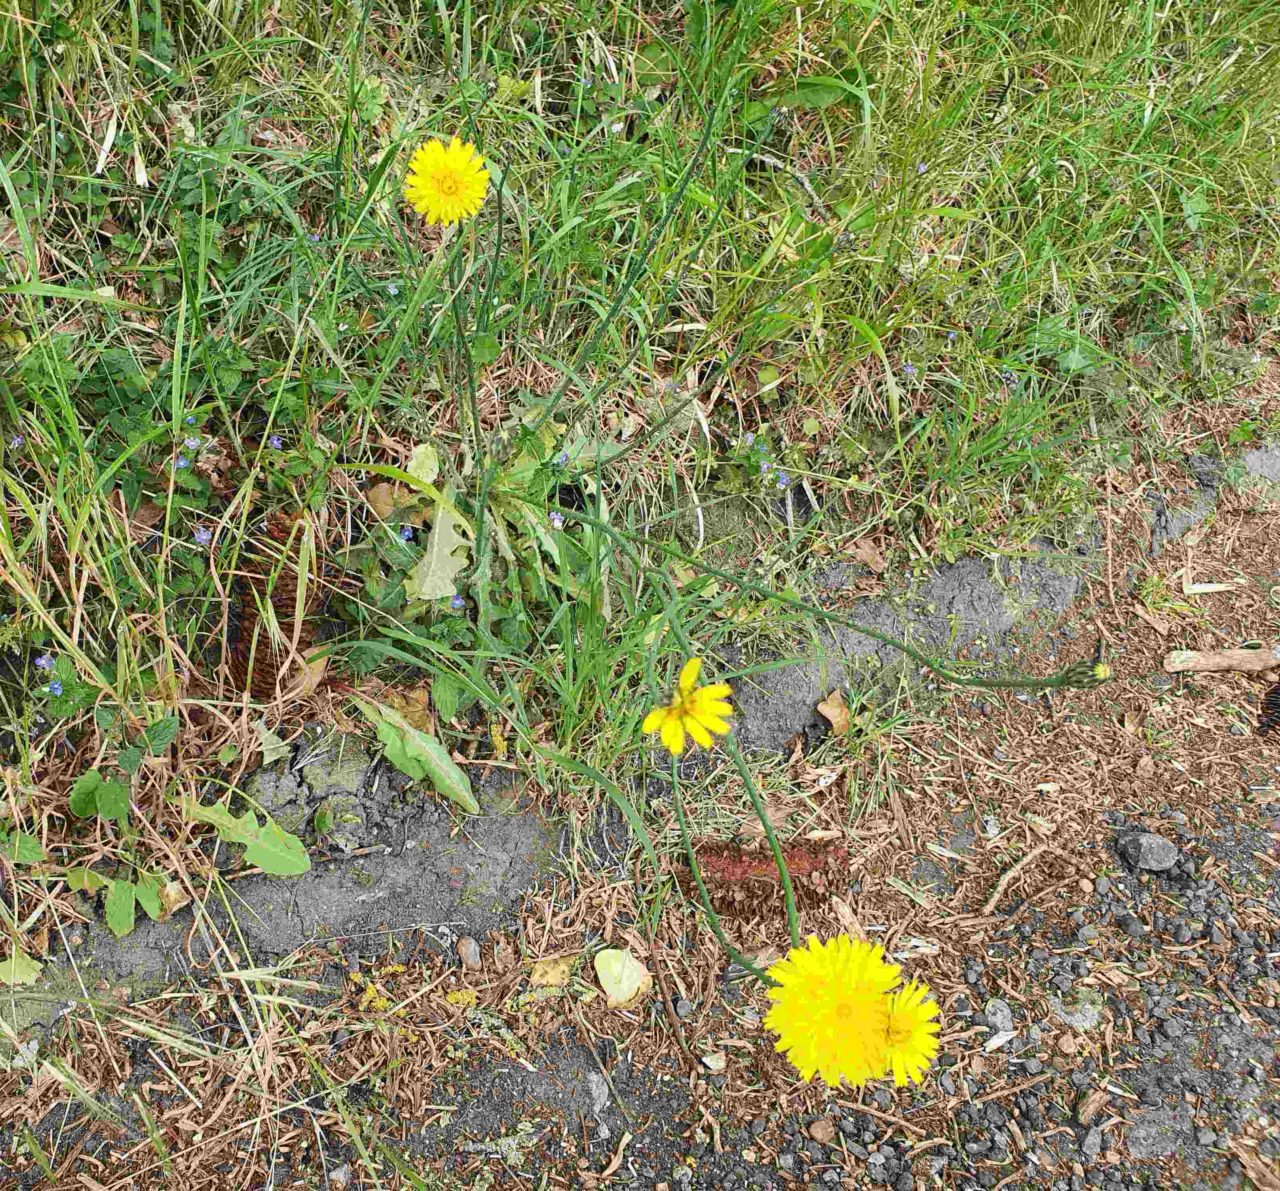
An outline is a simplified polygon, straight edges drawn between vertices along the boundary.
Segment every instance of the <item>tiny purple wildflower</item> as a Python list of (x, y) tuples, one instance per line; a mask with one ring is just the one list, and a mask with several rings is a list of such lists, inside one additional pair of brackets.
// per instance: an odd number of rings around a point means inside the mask
[(34, 664), (37, 669), (48, 671), (53, 669), (54, 665), (54, 660), (51, 654), (45, 653), (34, 658)]
[(555, 460), (556, 465), (562, 468), (566, 466), (569, 461), (569, 455), (567, 451), (561, 451)]
[(197, 545), (203, 546), (207, 546), (213, 541), (213, 534), (206, 526), (198, 526), (193, 533), (193, 538)]
[(1007, 385), (1011, 385), (1015, 383), (1016, 377), (1014, 373), (1008, 369), (1002, 369), (1000, 373), (1001, 380)]
[(179, 456), (175, 462), (175, 468), (178, 470), (184, 470), (190, 466), (190, 460), (183, 456)]
[(957, 340), (957, 331), (953, 329), (948, 331), (947, 336), (948, 342), (953, 343)]
[(393, 282), (387, 285), (387, 291), (390, 296), (397, 296), (400, 292), (397, 284)]
[(63, 693), (63, 685), (60, 679), (54, 678), (48, 684), (48, 690), (51, 695), (60, 697)]
[(904, 364), (902, 370), (904, 375), (909, 379), (915, 378), (918, 373), (918, 369), (910, 362)]
[(773, 465), (769, 460), (761, 460), (758, 465), (760, 474), (765, 475), (772, 469)]
[(25, 443), (25, 436), (19, 433), (14, 435), (11, 439), (9, 444), (10, 448), (16, 450), (22, 447)]
[(454, 611), (461, 610), (465, 605), (465, 599), (459, 594), (454, 593), (450, 601), (450, 606)]
[(399, 529), (399, 535), (402, 541), (409, 542), (413, 540), (414, 534), (413, 526), (405, 525)]
[(922, 175), (926, 173), (928, 168), (927, 164), (922, 161), (917, 163), (917, 174)]
[(776, 484), (779, 490), (783, 490), (790, 486), (790, 477), (784, 472), (779, 472), (776, 479)]
[(749, 448), (754, 445), (756, 436), (755, 436), (754, 432), (747, 432), (744, 438), (745, 445)]
[(185, 419), (185, 423), (188, 425), (194, 425), (196, 421), (196, 418), (194, 414), (188, 414)]
[(199, 448), (201, 444), (200, 438), (193, 436), (186, 436), (183, 441), (184, 447), (193, 451)]
[(563, 515), (557, 511), (553, 511), (548, 518), (553, 529), (560, 530), (564, 528), (565, 523), (565, 519)]
[(317, 233), (310, 233), (307, 238), (312, 244), (319, 243), (320, 239), (320, 235)]
[(267, 440), (267, 445), (273, 450), (279, 451), (283, 449), (283, 441), (280, 435), (276, 434), (271, 434)]

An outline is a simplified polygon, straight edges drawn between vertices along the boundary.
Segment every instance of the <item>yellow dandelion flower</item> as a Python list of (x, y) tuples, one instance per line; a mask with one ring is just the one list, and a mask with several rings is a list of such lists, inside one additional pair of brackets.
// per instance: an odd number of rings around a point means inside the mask
[(703, 748), (713, 744), (712, 733), (725, 736), (729, 731), (728, 717), (734, 713), (728, 698), (732, 694), (729, 684), (719, 683), (701, 687), (696, 686), (702, 665), (701, 658), (692, 658), (686, 662), (680, 674), (676, 690), (669, 705), (651, 710), (643, 722), (642, 729), (645, 733), (659, 733), (663, 744), (673, 756), (679, 756), (686, 748), (686, 735)]
[(933, 1063), (938, 1051), (938, 1004), (930, 997), (928, 985), (913, 981), (889, 997), (887, 1038), (889, 1066), (897, 1086), (920, 1082), (927, 1068)]
[(437, 140), (428, 140), (413, 154), (404, 186), (405, 200), (431, 224), (446, 226), (473, 217), (480, 209), (488, 192), (489, 174), (474, 145), (453, 136), (448, 146)]
[(855, 1088), (884, 1075), (889, 1065), (890, 990), (900, 981), (900, 966), (885, 961), (883, 947), (840, 935), (822, 942), (813, 936), (769, 968), (769, 975), (778, 983), (767, 992), (772, 1004), (765, 1018), (765, 1026), (778, 1035), (775, 1048), (786, 1055), (804, 1079), (811, 1080), (815, 1074), (833, 1088), (843, 1080)]

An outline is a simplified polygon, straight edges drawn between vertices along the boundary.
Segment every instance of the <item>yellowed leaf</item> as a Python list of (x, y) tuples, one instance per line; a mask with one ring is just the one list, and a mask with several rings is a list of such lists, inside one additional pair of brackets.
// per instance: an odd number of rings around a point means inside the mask
[(389, 691), (385, 696), (386, 703), (395, 710), (416, 729), (431, 734), (435, 732), (436, 726), (430, 703), (430, 684), (424, 684), (418, 687), (406, 690)]
[[(380, 519), (386, 520), (419, 500), (419, 495), (403, 485), (386, 482), (380, 482), (367, 489), (365, 496), (371, 508)], [(412, 518), (420, 523), (422, 518)]]
[(165, 920), (178, 909), (187, 904), (190, 899), (183, 886), (178, 881), (169, 881), (160, 890), (160, 899), (162, 910), (160, 921)]
[(568, 983), (576, 957), (572, 956), (562, 956), (537, 960), (533, 965), (530, 975), (530, 987), (543, 987), (560, 988)]
[(850, 713), (845, 701), (843, 692), (838, 688), (830, 693), (827, 698), (817, 704), (817, 710), (830, 723), (833, 734), (844, 735), (849, 730), (850, 722)]
[(598, 980), (607, 997), (607, 1007), (614, 1009), (627, 1009), (643, 998), (652, 987), (652, 976), (646, 967), (628, 949), (606, 949), (597, 953), (593, 961)]

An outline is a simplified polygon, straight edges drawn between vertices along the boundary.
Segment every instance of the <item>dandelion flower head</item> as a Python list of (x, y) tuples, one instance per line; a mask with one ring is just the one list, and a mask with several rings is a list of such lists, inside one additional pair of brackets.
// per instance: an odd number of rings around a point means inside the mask
[(841, 935), (822, 941), (813, 936), (768, 969), (776, 984), (767, 994), (773, 1003), (764, 1020), (766, 1027), (778, 1035), (775, 1045), (808, 1081), (816, 1075), (833, 1088), (843, 1080), (855, 1088), (883, 1075), (889, 1067), (890, 990), (900, 982), (900, 966), (885, 961), (883, 947)]
[(897, 1086), (919, 1082), (938, 1053), (938, 1005), (929, 995), (928, 985), (913, 981), (890, 996), (887, 1031), (889, 1066)]
[(701, 747), (710, 747), (713, 742), (712, 734), (726, 735), (729, 731), (728, 717), (733, 714), (733, 706), (728, 700), (732, 688), (724, 682), (701, 687), (697, 685), (702, 665), (701, 658), (690, 658), (682, 668), (676, 690), (669, 704), (651, 710), (642, 724), (644, 733), (658, 733), (663, 744), (674, 757), (684, 753), (688, 737)]
[(453, 137), (447, 146), (439, 140), (429, 140), (416, 151), (411, 159), (404, 189), (405, 200), (431, 224), (447, 226), (472, 217), (480, 210), (488, 191), (489, 174), (474, 145)]

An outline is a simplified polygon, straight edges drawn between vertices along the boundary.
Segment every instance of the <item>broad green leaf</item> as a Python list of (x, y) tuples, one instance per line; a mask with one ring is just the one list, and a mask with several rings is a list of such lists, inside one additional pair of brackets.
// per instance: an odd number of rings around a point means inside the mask
[(797, 80), (791, 87), (770, 92), (768, 102), (780, 107), (818, 110), (828, 107), (838, 102), (854, 89), (839, 79), (827, 76), (811, 76)]
[(135, 922), (136, 906), (136, 892), (133, 883), (125, 880), (112, 880), (105, 901), (105, 916), (108, 927), (116, 937), (123, 937), (132, 931)]
[(0, 985), (12, 986), (28, 985), (35, 982), (41, 972), (41, 964), (15, 947), (11, 953), (0, 957)]
[(438, 715), (445, 722), (451, 721), (458, 711), (463, 693), (463, 686), (450, 675), (443, 674), (432, 677), (430, 691), (431, 699)]
[(66, 870), (64, 878), (70, 891), (91, 894), (109, 885), (109, 880), (90, 868), (86, 867), (79, 867)]
[(469, 814), (480, 814), (480, 808), (466, 775), (451, 758), (445, 748), (432, 736), (416, 728), (402, 715), (390, 708), (372, 704), (356, 698), (357, 703), (366, 717), (374, 726), (380, 741), (384, 744), (386, 759), (403, 773), (416, 780), (429, 779), (435, 789)]
[(97, 769), (90, 769), (77, 777), (71, 788), (69, 799), (69, 808), (72, 814), (81, 818), (87, 818), (97, 813), (97, 793), (102, 783), (102, 777)]
[(405, 593), (409, 601), (430, 601), (449, 598), (456, 594), (456, 576), (466, 566), (465, 551), (468, 542), (457, 532), (457, 523), (446, 505), (437, 505), (434, 520), (424, 554), (405, 579)]
[(677, 72), (675, 56), (669, 48), (660, 42), (648, 42), (637, 50), (634, 57), (634, 71), (637, 85), (642, 88), (667, 86), (675, 81)]
[(169, 715), (147, 727), (143, 734), (143, 741), (152, 755), (158, 755), (174, 743), (177, 738), (179, 729), (179, 723), (177, 715)]
[(285, 876), (302, 874), (310, 869), (310, 861), (302, 841), (285, 831), (269, 817), (260, 826), (254, 811), (248, 810), (238, 820), (224, 804), (204, 805), (194, 803), (189, 806), (190, 817), (213, 826), (225, 842), (245, 846), (245, 862), (273, 875)]
[(415, 447), (411, 455), (406, 469), (409, 475), (427, 485), (433, 485), (439, 474), (439, 460), (437, 448), (431, 442), (426, 442)]
[(102, 782), (98, 787), (96, 798), (98, 815), (105, 820), (124, 824), (127, 820), (130, 804), (130, 788), (123, 783), (113, 780)]
[(161, 891), (165, 884), (165, 878), (158, 874), (139, 874), (134, 884), (136, 900), (153, 921), (159, 921), (165, 912), (161, 900)]
[(497, 360), (501, 350), (499, 342), (491, 332), (477, 332), (471, 339), (471, 352), (474, 363), (479, 367), (483, 367)]
[(46, 858), (45, 851), (37, 838), (20, 830), (11, 834), (0, 833), (0, 838), (3, 842), (0, 852), (6, 857), (16, 863), (35, 864), (43, 862)]
[(117, 764), (126, 774), (133, 775), (140, 769), (145, 755), (143, 750), (136, 746), (130, 746), (121, 750), (117, 758)]

